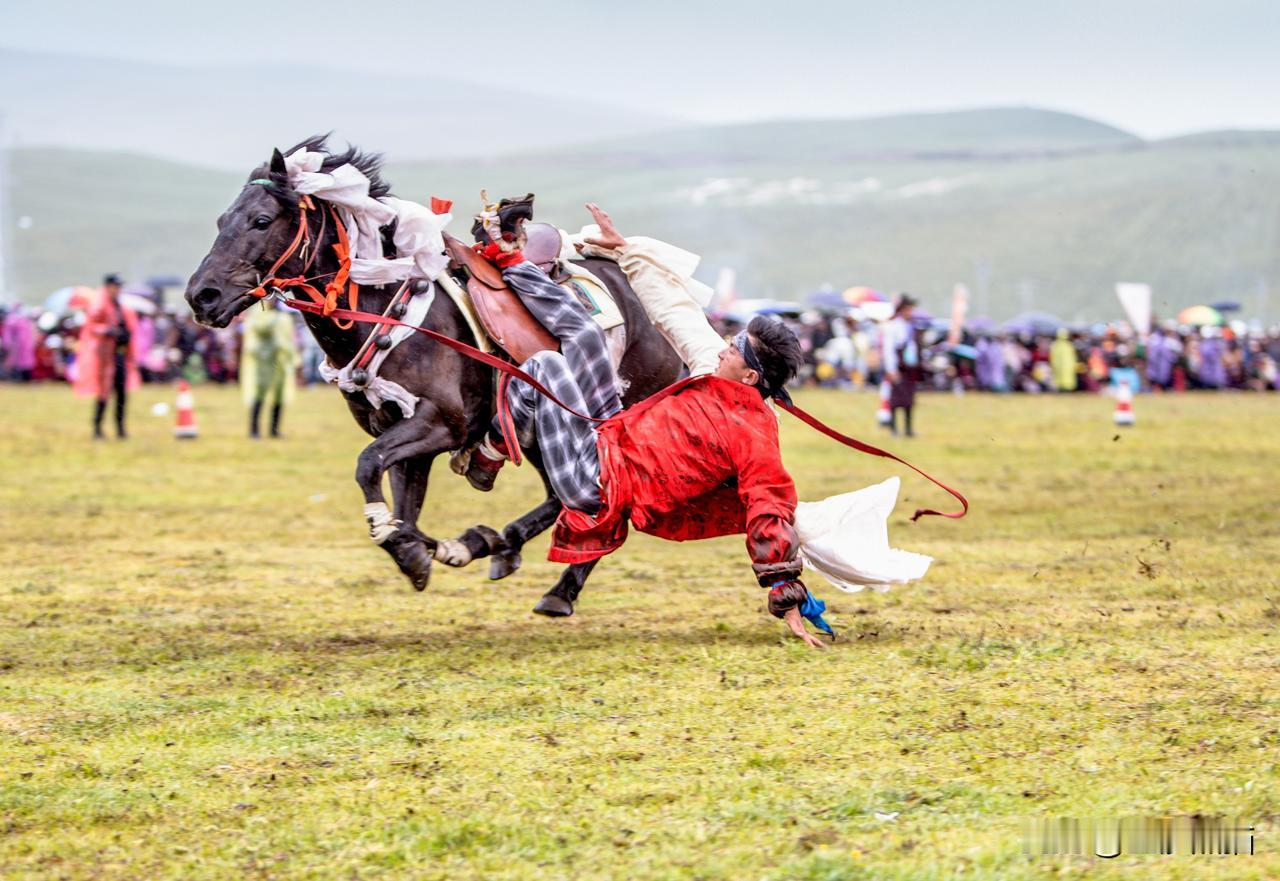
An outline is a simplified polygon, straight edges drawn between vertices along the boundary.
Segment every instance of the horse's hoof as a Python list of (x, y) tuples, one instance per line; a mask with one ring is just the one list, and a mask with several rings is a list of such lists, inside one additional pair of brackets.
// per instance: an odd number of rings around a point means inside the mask
[(572, 603), (553, 593), (547, 593), (542, 597), (532, 611), (548, 617), (568, 617), (573, 614), (574, 608)]
[(517, 571), (522, 563), (522, 556), (518, 553), (496, 554), (491, 559), (489, 576), (490, 580), (500, 580), (507, 577)]
[(398, 548), (394, 556), (402, 572), (409, 580), (414, 589), (419, 592), (425, 590), (430, 581), (433, 562), (432, 550), (425, 541), (416, 541), (406, 547)]
[(472, 551), (462, 541), (454, 539), (444, 539), (437, 544), (434, 555), (435, 559), (452, 567), (460, 567), (465, 566), (471, 562), (473, 558)]

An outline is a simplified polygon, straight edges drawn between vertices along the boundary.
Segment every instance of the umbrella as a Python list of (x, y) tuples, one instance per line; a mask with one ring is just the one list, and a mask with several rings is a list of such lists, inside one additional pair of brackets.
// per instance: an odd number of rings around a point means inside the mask
[(978, 354), (977, 349), (973, 346), (965, 344), (957, 344), (950, 347), (950, 353), (958, 357), (976, 361)]
[(146, 284), (152, 288), (161, 289), (168, 287), (186, 286), (187, 280), (179, 276), (170, 274), (168, 275), (159, 275), (150, 277), (146, 280)]
[(729, 310), (724, 313), (727, 318), (739, 323), (748, 323), (752, 317), (759, 315), (785, 315), (797, 318), (805, 309), (797, 303), (765, 299), (746, 299), (735, 302)]
[(92, 288), (85, 286), (68, 286), (56, 290), (45, 299), (43, 306), (44, 310), (60, 314), (65, 312), (86, 309), (92, 301), (96, 291)]
[(862, 305), (868, 302), (889, 302), (888, 297), (880, 292), (865, 286), (854, 286), (845, 290), (842, 295), (846, 304), (856, 306)]
[(132, 310), (137, 313), (149, 315), (154, 314), (157, 308), (153, 299), (134, 292), (124, 291), (120, 294), (120, 303), (127, 308)]
[(1063, 325), (1062, 321), (1049, 313), (1032, 311), (1024, 313), (1004, 323), (1001, 328), (1009, 333), (1041, 335), (1052, 335)]
[(863, 315), (868, 319), (874, 321), (885, 321), (892, 317), (893, 311), (893, 305), (886, 302), (870, 301), (863, 304), (859, 307)]
[(120, 296), (120, 301), (128, 308), (140, 314), (154, 314), (157, 310), (157, 294), (155, 289), (149, 285), (129, 284), (123, 287)]
[(819, 308), (842, 310), (848, 308), (849, 305), (840, 292), (828, 289), (813, 292), (806, 297), (808, 303)]
[(1211, 308), (1221, 312), (1229, 312), (1238, 311), (1242, 308), (1240, 302), (1229, 300), (1224, 300), (1211, 303)]
[(963, 326), (971, 330), (984, 332), (996, 329), (996, 323), (993, 319), (983, 316), (979, 316), (968, 319)]
[(1221, 326), (1224, 322), (1224, 318), (1218, 310), (1208, 306), (1201, 305), (1187, 308), (1178, 313), (1177, 319), (1180, 324), (1196, 326)]
[[(919, 329), (938, 329), (939, 325), (944, 333), (950, 326), (950, 321), (936, 319), (933, 315), (929, 313), (917, 305), (912, 309), (911, 324), (912, 326)], [(934, 323), (939, 323), (936, 327)]]

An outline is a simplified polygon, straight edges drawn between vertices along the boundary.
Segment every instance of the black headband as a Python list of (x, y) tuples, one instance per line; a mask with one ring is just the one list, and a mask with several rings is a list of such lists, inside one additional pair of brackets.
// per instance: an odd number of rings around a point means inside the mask
[(791, 401), (789, 394), (782, 387), (775, 389), (768, 386), (764, 369), (762, 364), (750, 342), (748, 331), (744, 329), (732, 338), (732, 343), (743, 357), (749, 367), (756, 372), (759, 378), (756, 387), (765, 398), (777, 398), (788, 405)]

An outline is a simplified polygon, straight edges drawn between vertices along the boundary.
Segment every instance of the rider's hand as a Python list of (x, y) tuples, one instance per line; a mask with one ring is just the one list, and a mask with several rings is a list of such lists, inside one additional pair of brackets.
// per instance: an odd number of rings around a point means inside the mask
[(584, 242), (608, 250), (616, 250), (626, 245), (626, 240), (617, 229), (609, 215), (595, 203), (587, 203), (586, 207), (591, 214), (600, 230), (600, 235), (596, 237), (586, 237)]
[(779, 582), (771, 587), (769, 591), (768, 607), (771, 614), (784, 620), (794, 635), (811, 647), (826, 648), (820, 641), (806, 630), (800, 608), (809, 596), (807, 589), (801, 581), (793, 579)]
[(804, 625), (804, 620), (797, 606), (793, 606), (784, 614), (784, 620), (790, 629), (792, 634), (813, 648), (825, 649), (825, 645), (815, 636), (807, 631)]

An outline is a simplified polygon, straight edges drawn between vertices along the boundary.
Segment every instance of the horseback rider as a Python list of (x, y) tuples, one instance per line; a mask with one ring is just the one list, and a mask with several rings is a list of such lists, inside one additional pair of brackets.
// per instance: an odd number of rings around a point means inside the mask
[[(678, 541), (744, 533), (758, 583), (769, 590), (767, 607), (775, 617), (784, 618), (794, 635), (815, 648), (822, 644), (804, 629), (802, 615), (829, 632), (802, 581), (794, 519), (797, 494), (780, 456), (777, 417), (766, 401), (781, 394), (802, 363), (801, 347), (793, 334), (779, 322), (757, 317), (727, 345), (718, 339), (714, 369), (702, 355), (701, 372), (620, 413), (616, 381), (600, 331), (585, 310), (520, 253), (520, 225), (530, 206), (526, 200), (504, 200), (478, 219), (480, 252), (499, 267), (506, 281), (563, 345), (561, 351), (540, 351), (521, 367), (574, 410), (606, 421), (596, 424), (562, 408), (519, 379), (512, 381), (506, 400), (520, 445), (537, 444), (550, 482), (564, 507), (554, 529), (549, 560), (571, 564), (591, 562), (623, 545), (630, 524), (645, 532)], [(497, 419), (492, 429), (472, 457), (468, 478), (482, 488), (489, 486), (508, 454)], [(584, 249), (615, 258), (628, 245), (602, 210), (590, 205), (601, 234), (587, 239)], [(548, 594), (536, 610), (555, 616), (571, 615), (576, 596), (558, 596)]]

